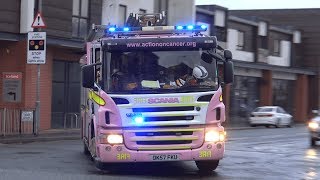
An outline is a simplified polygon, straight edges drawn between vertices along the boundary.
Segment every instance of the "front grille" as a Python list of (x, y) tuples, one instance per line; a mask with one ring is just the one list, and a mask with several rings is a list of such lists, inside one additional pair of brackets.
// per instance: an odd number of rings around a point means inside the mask
[(199, 148), (203, 144), (204, 138), (204, 130), (205, 129), (201, 128), (179, 127), (173, 126), (175, 127), (161, 127), (147, 128), (143, 127), (134, 129), (128, 129), (124, 130), (125, 145), (128, 149), (135, 150), (165, 150), (188, 149), (192, 149)]
[(137, 144), (140, 145), (172, 145), (185, 144), (189, 144), (193, 142), (190, 140), (181, 140), (179, 141), (137, 141)]
[(139, 113), (146, 112), (162, 112), (179, 111), (192, 111), (194, 110), (194, 106), (183, 106), (179, 107), (156, 107), (140, 108), (133, 108), (133, 112)]
[(188, 132), (179, 131), (173, 132), (153, 132), (149, 131), (151, 132), (138, 132), (134, 134), (137, 136), (178, 136), (189, 135), (193, 135), (193, 132), (192, 131)]
[(147, 122), (162, 121), (167, 121), (182, 120), (193, 120), (194, 118), (194, 116), (165, 116), (163, 117), (160, 116), (156, 117), (145, 117), (144, 121)]

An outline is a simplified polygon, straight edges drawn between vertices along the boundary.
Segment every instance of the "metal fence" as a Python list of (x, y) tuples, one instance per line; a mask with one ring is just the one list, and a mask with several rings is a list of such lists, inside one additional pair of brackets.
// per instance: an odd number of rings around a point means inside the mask
[(80, 118), (80, 114), (78, 113), (66, 113), (64, 117), (64, 126), (65, 130), (67, 128), (80, 128), (81, 126)]
[(30, 134), (34, 134), (34, 115), (35, 111), (32, 109), (22, 109), (4, 108), (0, 108), (0, 135), (3, 136), (9, 135)]

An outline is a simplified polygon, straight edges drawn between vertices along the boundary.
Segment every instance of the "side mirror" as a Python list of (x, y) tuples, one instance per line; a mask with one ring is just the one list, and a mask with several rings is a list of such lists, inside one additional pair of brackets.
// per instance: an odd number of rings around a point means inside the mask
[(86, 88), (94, 88), (95, 77), (94, 76), (94, 67), (96, 66), (92, 65), (86, 65), (82, 67), (82, 86)]
[(233, 62), (231, 61), (226, 61), (224, 64), (224, 83), (227, 84), (232, 83), (234, 79), (234, 69)]
[(201, 59), (207, 63), (211, 64), (213, 60), (212, 56), (210, 54), (203, 52), (201, 55)]
[(226, 60), (231, 60), (232, 58), (232, 52), (229, 50), (224, 50), (224, 56)]

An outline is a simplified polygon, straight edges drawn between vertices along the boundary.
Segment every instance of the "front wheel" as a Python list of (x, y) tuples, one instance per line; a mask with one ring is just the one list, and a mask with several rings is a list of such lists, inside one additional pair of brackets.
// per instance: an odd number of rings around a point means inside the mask
[(200, 172), (210, 172), (216, 169), (219, 164), (219, 160), (208, 160), (204, 161), (196, 161), (196, 164)]
[(90, 155), (90, 152), (85, 142), (83, 142), (83, 153), (86, 155)]

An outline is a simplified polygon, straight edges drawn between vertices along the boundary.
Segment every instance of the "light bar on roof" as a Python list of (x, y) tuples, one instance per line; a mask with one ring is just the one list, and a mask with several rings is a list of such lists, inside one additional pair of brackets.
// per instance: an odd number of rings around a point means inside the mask
[(106, 30), (106, 33), (111, 34), (137, 34), (152, 33), (152, 32), (157, 33), (177, 33), (182, 32), (180, 33), (193, 32), (200, 32), (205, 31), (207, 30), (207, 26), (203, 25), (187, 25), (185, 26), (180, 25), (176, 26), (157, 26), (137, 27), (111, 27)]

